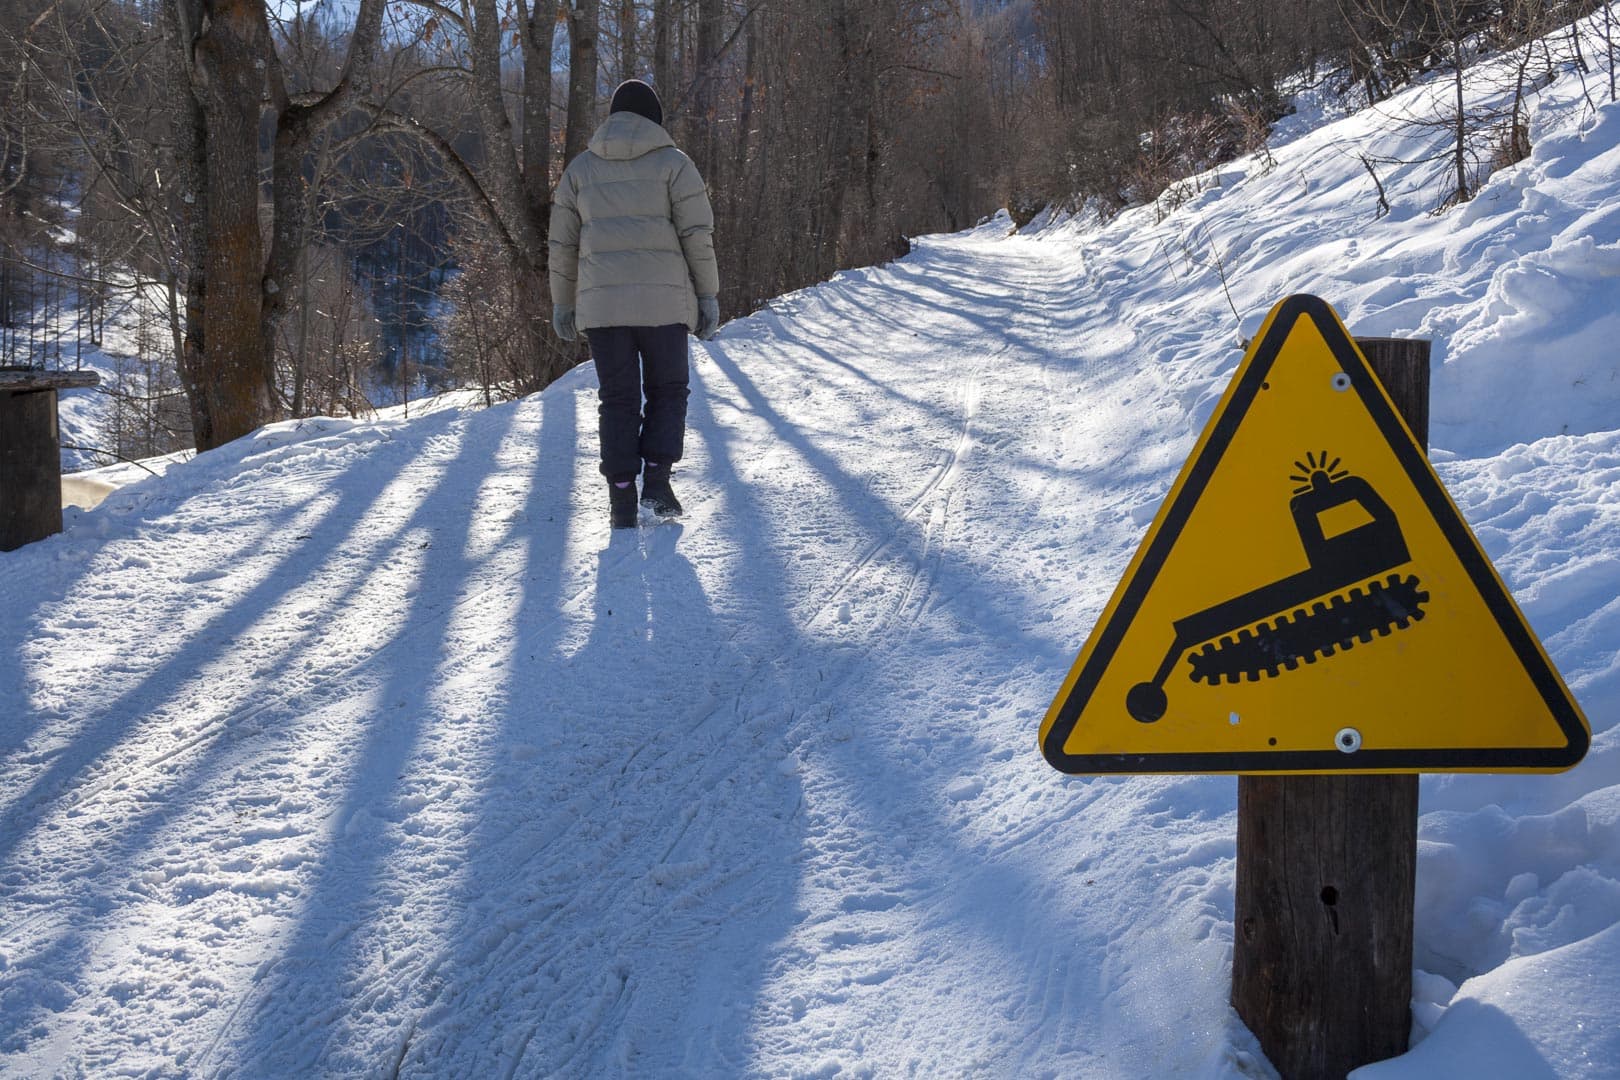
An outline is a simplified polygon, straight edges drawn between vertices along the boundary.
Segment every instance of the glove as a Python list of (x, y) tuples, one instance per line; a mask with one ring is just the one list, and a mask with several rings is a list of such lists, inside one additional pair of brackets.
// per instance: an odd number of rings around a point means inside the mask
[(554, 307), (553, 318), (554, 330), (561, 339), (568, 342), (573, 342), (578, 337), (575, 322), (575, 309), (571, 306), (558, 305)]
[(700, 340), (707, 341), (712, 339), (717, 332), (719, 325), (719, 310), (717, 297), (713, 296), (698, 296), (699, 313), (695, 334)]

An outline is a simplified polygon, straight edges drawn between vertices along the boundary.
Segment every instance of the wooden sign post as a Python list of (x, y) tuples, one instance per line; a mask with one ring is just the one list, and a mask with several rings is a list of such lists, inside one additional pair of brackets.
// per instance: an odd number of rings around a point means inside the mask
[(57, 411), (57, 391), (66, 388), (95, 386), (100, 378), (93, 372), (61, 372), (30, 368), (0, 368), (0, 551), (9, 551), (56, 533), (62, 530), (61, 475)]
[[(1418, 793), (1417, 775), (1239, 776), (1232, 1003), (1284, 1080), (1343, 1077), (1352, 1069), (1407, 1052), (1410, 1028)], [(1356, 342), (1421, 447), (1428, 445), (1429, 341), (1357, 338)]]

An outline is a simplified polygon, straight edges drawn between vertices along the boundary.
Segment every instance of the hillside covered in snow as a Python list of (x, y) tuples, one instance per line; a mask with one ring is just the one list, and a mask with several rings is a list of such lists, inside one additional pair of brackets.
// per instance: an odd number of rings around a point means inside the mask
[(1572, 70), (1530, 100), (1530, 158), (1497, 172), (1472, 201), (1435, 214), (1430, 165), (1382, 165), (1391, 212), (1380, 214), (1366, 164), (1430, 159), (1444, 133), (1389, 122), (1443, 88), (1419, 86), (1373, 109), (1336, 118), (1307, 93), (1265, 153), (1190, 180), (1176, 200), (1098, 220), (1050, 215), (1019, 233), (1004, 216), (959, 235), (919, 238), (907, 258), (782, 298), (694, 349), (687, 459), (675, 476), (686, 517), (613, 534), (596, 461), (596, 382), (589, 366), (513, 405), (374, 419), (291, 421), (123, 486), (94, 511), (69, 511), (64, 534), (0, 557), (0, 1076), (862, 1076), (1265, 1077), (1272, 1071), (1229, 1007), (1236, 781), (1221, 776), (1063, 777), (1036, 748), (1040, 720), (1269, 306), (1291, 292), (1325, 297), (1355, 333), (1434, 340), (1432, 459), (1593, 725), (1587, 760), (1559, 776), (1432, 775), (1422, 782), (1414, 1051), (1357, 1073), (1358, 1079), (1620, 1076), (1620, 177), (1620, 108)]

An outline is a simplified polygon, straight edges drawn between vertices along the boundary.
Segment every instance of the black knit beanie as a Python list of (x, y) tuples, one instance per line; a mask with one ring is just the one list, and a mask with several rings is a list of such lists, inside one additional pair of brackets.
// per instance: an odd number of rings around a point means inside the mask
[(623, 81), (616, 89), (611, 100), (610, 114), (626, 111), (638, 114), (661, 126), (663, 122), (663, 112), (660, 100), (655, 90), (648, 83), (635, 79)]

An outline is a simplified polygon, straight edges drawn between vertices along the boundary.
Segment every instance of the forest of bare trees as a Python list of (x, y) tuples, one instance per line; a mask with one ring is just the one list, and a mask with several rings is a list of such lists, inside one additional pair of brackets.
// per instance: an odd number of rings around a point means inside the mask
[(1527, 41), (1601, 9), (1591, 0), (1023, 0), (16, 0), (0, 8), (0, 362), (65, 363), (62, 327), (95, 344), (111, 308), (139, 311), (144, 358), (116, 388), (131, 434), (119, 453), (220, 445), (276, 418), (364, 411), (383, 401), (450, 386), (480, 386), (490, 400), (540, 389), (585, 357), (551, 335), (546, 269), (550, 191), (563, 164), (582, 149), (620, 79), (642, 76), (661, 92), (669, 130), (696, 162), (712, 193), (726, 319), (847, 267), (894, 259), (917, 233), (961, 229), (1004, 206), (1020, 216), (1054, 203), (1106, 213), (1157, 197), (1178, 178), (1259, 146), (1304, 78), (1374, 101), (1419, 76), (1460, 70), (1473, 51), (1522, 49), (1518, 92), (1509, 116), (1438, 115), (1457, 130), (1441, 203), (1466, 199), (1487, 169), (1528, 153), (1518, 101), (1551, 66), (1579, 62), (1613, 74), (1612, 59), (1534, 54)]

